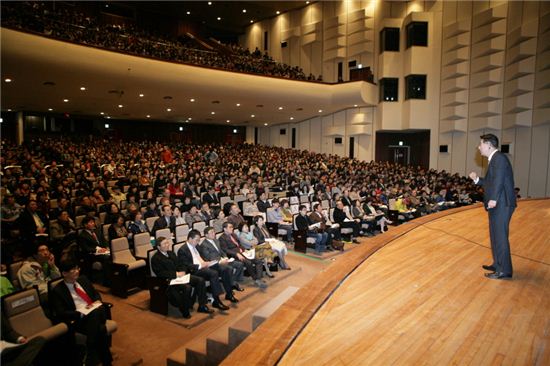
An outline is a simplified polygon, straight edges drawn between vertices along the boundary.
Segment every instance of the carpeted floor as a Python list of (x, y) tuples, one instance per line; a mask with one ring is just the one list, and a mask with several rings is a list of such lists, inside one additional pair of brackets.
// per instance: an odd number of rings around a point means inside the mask
[[(146, 289), (130, 295), (127, 299), (120, 299), (109, 294), (107, 289), (97, 286), (103, 296), (104, 301), (112, 302), (114, 306), (112, 310), (113, 320), (118, 322), (118, 331), (114, 334), (112, 350), (115, 358), (114, 364), (118, 366), (125, 365), (166, 365), (166, 356), (181, 346), (206, 340), (209, 334), (220, 331), (220, 327), (229, 328), (242, 315), (248, 313), (250, 317), (254, 311), (279, 294), (289, 286), (301, 287), (333, 261), (342, 253), (338, 251), (324, 253), (320, 256), (315, 255), (312, 250), (305, 253), (298, 253), (291, 250), (288, 255), (288, 262), (293, 270), (274, 272), (275, 278), (266, 280), (269, 286), (266, 290), (261, 290), (254, 286), (250, 280), (245, 280), (244, 287), (245, 291), (234, 294), (241, 300), (238, 304), (232, 304), (230, 309), (225, 312), (216, 311), (213, 315), (200, 314), (192, 312), (192, 319), (184, 319), (176, 313), (165, 316), (148, 311), (149, 293)], [(353, 248), (358, 244), (346, 244), (346, 250)], [(361, 245), (368, 245), (368, 239), (364, 239)]]

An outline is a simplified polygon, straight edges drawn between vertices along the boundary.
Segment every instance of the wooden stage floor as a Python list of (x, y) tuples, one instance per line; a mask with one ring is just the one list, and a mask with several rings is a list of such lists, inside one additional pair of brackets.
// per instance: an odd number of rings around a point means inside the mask
[(510, 237), (514, 269), (513, 281), (485, 279), (481, 265), (491, 263), (487, 216), (482, 208), (471, 209), (435, 220), (418, 227), (379, 250), (354, 271), (333, 294), (315, 315), (280, 361), (280, 365), (392, 365), (426, 364), (431, 365), (550, 365), (550, 199), (520, 202), (511, 222)]

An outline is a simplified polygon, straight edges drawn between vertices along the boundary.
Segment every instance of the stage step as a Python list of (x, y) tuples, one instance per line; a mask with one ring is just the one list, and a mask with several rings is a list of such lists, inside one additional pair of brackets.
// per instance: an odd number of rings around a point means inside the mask
[(250, 309), (239, 314), (228, 328), (222, 327), (216, 330), (207, 336), (205, 343), (202, 337), (194, 342), (188, 343), (177, 349), (167, 357), (167, 366), (210, 366), (219, 364), (247, 337), (264, 321), (299, 289), (293, 286), (289, 286), (274, 298), (269, 300), (257, 310)]

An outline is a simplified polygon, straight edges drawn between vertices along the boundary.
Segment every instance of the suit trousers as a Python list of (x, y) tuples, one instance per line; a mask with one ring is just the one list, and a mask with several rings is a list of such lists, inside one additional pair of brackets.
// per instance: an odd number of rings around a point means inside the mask
[(205, 281), (209, 281), (212, 294), (215, 298), (224, 293), (224, 289), (222, 287), (220, 283), (220, 273), (215, 269), (219, 269), (219, 266), (217, 265), (206, 268), (202, 268), (193, 273), (193, 275), (203, 278)]
[(255, 280), (261, 279), (263, 275), (263, 260), (255, 259), (250, 260), (246, 258), (243, 260), (238, 260), (243, 263), (247, 270), (250, 276)]
[(106, 322), (106, 316), (104, 307), (99, 307), (78, 321), (75, 328), (78, 333), (82, 333), (86, 335), (86, 348), (87, 350), (86, 365), (96, 365), (100, 362), (104, 365), (111, 365), (112, 358), (109, 346), (110, 341), (105, 324)]
[(513, 271), (510, 248), (509, 241), (509, 224), (515, 207), (510, 207), (504, 206), (500, 207), (496, 207), (488, 210), (489, 218), (489, 224), (491, 245), (493, 260), (493, 264), (497, 272), (500, 272), (508, 275), (512, 275)]

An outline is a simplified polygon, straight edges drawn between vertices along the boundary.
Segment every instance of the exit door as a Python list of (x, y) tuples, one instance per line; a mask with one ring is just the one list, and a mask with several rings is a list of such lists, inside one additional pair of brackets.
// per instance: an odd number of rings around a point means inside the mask
[(390, 157), (392, 157), (394, 163), (397, 163), (403, 165), (409, 165), (410, 163), (410, 147), (408, 146), (397, 146), (391, 145), (389, 146), (390, 152)]

